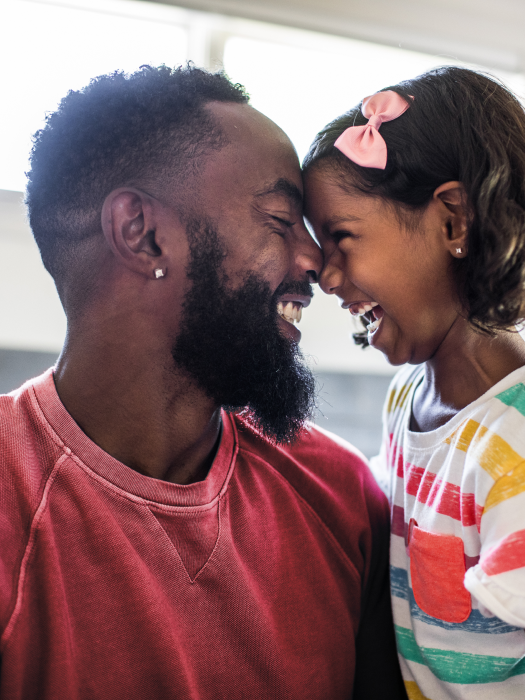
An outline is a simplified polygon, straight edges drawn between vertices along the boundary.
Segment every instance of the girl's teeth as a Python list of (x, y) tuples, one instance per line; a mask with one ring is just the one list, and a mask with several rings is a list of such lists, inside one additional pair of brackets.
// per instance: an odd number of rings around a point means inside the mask
[(367, 325), (367, 330), (369, 334), (374, 334), (377, 330), (382, 321), (382, 317)]
[(355, 306), (350, 306), (350, 313), (355, 316), (361, 316), (370, 311), (375, 307), (378, 306), (378, 302), (368, 302), (363, 305), (358, 307), (354, 305)]

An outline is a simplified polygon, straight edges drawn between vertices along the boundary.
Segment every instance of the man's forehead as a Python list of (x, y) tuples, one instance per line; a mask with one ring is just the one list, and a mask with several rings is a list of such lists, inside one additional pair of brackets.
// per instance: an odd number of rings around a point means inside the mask
[(207, 170), (212, 179), (219, 176), (225, 185), (227, 181), (235, 182), (239, 190), (258, 198), (273, 196), (280, 196), (288, 198), (295, 204), (302, 204), (302, 181), (299, 163), (294, 147), (284, 132), (272, 121), (250, 106), (227, 103), (210, 103), (209, 108), (220, 122), (220, 126), (227, 140), (226, 146), (210, 158)]
[(303, 201), (302, 193), (296, 183), (286, 178), (279, 178), (267, 186), (254, 194), (256, 198), (262, 198), (274, 196), (282, 196), (287, 198), (301, 208)]

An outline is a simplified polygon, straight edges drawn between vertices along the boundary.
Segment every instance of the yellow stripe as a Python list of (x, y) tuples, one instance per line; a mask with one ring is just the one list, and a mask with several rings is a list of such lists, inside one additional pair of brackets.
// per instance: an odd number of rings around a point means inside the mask
[(392, 389), (389, 396), (388, 401), (387, 412), (389, 413), (392, 411), (394, 399), (396, 394), (396, 390)]
[(416, 682), (412, 681), (404, 681), (404, 682), (409, 700), (430, 700), (428, 697), (423, 695), (420, 690)]
[(469, 420), (453, 434), (444, 441), (465, 452), (470, 449), (470, 457), (477, 461), (484, 470), (495, 480), (515, 469), (524, 459), (517, 453), (499, 436), (473, 420)]
[(403, 386), (400, 391), (395, 404), (394, 408), (403, 408), (405, 402), (409, 393), (413, 383)]
[(488, 430), (473, 420), (469, 420), (466, 422), (459, 426), (457, 430), (453, 432), (450, 436), (445, 439), (445, 443), (452, 444), (455, 442), (454, 447), (465, 452), (467, 452), (471, 442), (479, 428), (485, 433)]
[(522, 461), (512, 472), (501, 477), (495, 484), (489, 493), (486, 501), (484, 510), (486, 511), (504, 501), (525, 491), (525, 461)]

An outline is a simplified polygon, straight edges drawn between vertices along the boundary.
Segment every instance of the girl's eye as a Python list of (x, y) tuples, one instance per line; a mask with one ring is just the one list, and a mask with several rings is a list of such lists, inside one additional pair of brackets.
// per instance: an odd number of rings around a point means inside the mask
[(356, 236), (352, 233), (348, 231), (336, 231), (330, 234), (330, 235), (332, 239), (333, 240), (338, 244), (340, 241), (346, 238), (355, 238)]

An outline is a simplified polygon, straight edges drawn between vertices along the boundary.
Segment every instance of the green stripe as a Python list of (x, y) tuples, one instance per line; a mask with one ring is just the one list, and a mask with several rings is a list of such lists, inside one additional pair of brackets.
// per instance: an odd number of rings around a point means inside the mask
[(523, 383), (521, 383), (511, 387), (507, 390), (501, 393), (495, 397), (508, 406), (512, 406), (518, 410), (521, 414), (525, 416), (525, 387)]
[(481, 655), (437, 649), (433, 648), (419, 647), (411, 630), (396, 625), (396, 635), (398, 648), (401, 654), (406, 660), (416, 662), (428, 666), (437, 678), (445, 682), (461, 684), (476, 684), (500, 682), (517, 675), (525, 674), (525, 655), (522, 659)]

